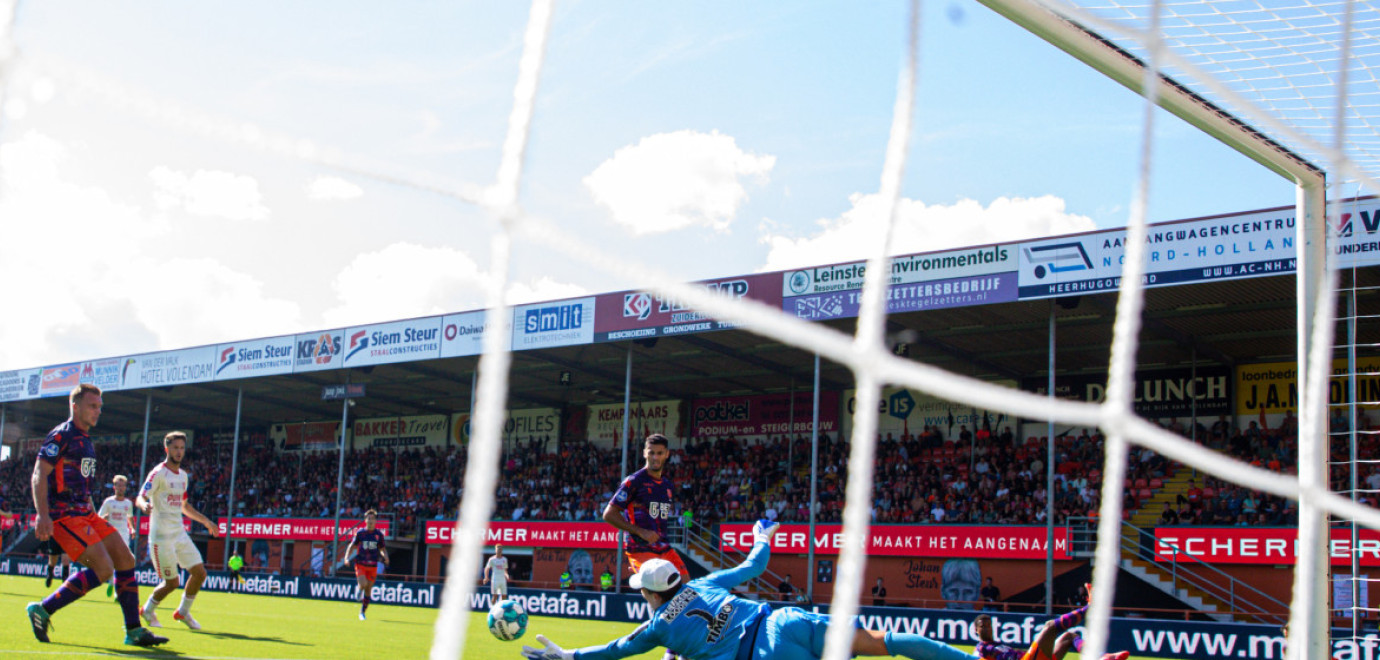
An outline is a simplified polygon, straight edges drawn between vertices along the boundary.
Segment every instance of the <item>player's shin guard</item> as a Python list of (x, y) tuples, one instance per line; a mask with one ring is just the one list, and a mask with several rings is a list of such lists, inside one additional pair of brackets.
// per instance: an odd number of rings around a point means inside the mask
[(369, 593), (365, 593), (362, 599), (361, 614), (365, 612), (371, 602), (371, 597)]
[(50, 614), (54, 613), (85, 595), (90, 590), (101, 584), (100, 580), (95, 571), (89, 568), (85, 568), (79, 572), (72, 574), (66, 581), (61, 584), (55, 592), (42, 601), (43, 608)]
[(115, 571), (116, 599), (120, 606), (123, 614), (126, 629), (131, 630), (141, 627), (138, 610), (138, 588), (134, 569)]
[(884, 639), (888, 653), (901, 656), (915, 660), (974, 660), (975, 656), (966, 653), (952, 646), (915, 634), (887, 632)]

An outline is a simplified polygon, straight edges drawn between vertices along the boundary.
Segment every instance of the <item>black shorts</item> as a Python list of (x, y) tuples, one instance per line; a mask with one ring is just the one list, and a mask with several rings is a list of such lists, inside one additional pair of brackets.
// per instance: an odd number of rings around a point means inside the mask
[(40, 542), (35, 552), (50, 556), (64, 555), (64, 552), (55, 539), (50, 537), (50, 539)]

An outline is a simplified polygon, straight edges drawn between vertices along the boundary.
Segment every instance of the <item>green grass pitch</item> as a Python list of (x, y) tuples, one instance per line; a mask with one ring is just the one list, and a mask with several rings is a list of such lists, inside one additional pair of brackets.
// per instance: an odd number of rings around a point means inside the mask
[[(236, 660), (262, 659), (349, 658), (397, 660), (428, 657), (437, 609), (372, 604), (367, 621), (357, 620), (358, 604), (291, 598), (205, 592), (197, 599), (193, 612), (204, 630), (194, 632), (171, 618), (182, 592), (171, 595), (159, 610), (165, 628), (156, 632), (170, 638), (170, 643), (152, 650), (123, 645), (120, 607), (101, 588), (54, 615), (49, 645), (34, 640), (23, 607), (51, 593), (37, 577), (0, 576), (0, 658), (140, 656)], [(526, 636), (514, 642), (500, 642), (487, 631), (485, 613), (470, 613), (465, 659), (521, 659), (520, 646), (531, 643), (538, 632), (569, 649), (601, 644), (633, 630), (634, 624), (532, 616)], [(659, 650), (636, 657), (660, 660), (663, 653)], [(141, 587), (141, 603), (151, 590)]]

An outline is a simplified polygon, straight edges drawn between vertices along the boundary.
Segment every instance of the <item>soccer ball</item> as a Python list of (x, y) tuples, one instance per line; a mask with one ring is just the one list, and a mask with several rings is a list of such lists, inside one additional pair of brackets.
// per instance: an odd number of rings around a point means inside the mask
[(503, 600), (490, 607), (487, 621), (490, 632), (498, 639), (504, 641), (511, 641), (522, 637), (525, 633), (528, 623), (528, 616), (521, 604), (513, 600)]

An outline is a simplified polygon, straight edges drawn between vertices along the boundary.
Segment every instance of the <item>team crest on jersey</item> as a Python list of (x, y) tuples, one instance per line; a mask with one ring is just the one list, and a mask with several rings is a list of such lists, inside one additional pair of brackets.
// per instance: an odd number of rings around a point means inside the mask
[(625, 503), (628, 499), (628, 492), (625, 490), (620, 490), (616, 496), (616, 500), (621, 503)]
[(96, 458), (82, 458), (80, 466), (81, 475), (86, 478), (94, 476), (96, 469)]
[(56, 457), (60, 451), (60, 447), (55, 443), (50, 443), (44, 447), (43, 452), (45, 456), (52, 457)]

